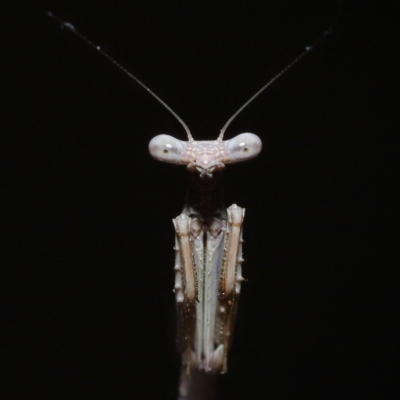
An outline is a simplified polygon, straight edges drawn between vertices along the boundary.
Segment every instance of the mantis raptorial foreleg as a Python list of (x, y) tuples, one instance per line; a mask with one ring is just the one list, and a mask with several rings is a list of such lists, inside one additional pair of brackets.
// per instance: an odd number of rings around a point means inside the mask
[(244, 215), (244, 209), (232, 204), (226, 211), (227, 219), (213, 217), (208, 223), (201, 222), (197, 217), (191, 218), (183, 213), (173, 220), (176, 238), (175, 281), (174, 289), (177, 303), (179, 323), (179, 341), (178, 346), (182, 352), (183, 362), (188, 374), (193, 369), (203, 370), (209, 372), (226, 372), (227, 368), (226, 359), (232, 336), (236, 309), (242, 278), (241, 274), (242, 252), (242, 226)]

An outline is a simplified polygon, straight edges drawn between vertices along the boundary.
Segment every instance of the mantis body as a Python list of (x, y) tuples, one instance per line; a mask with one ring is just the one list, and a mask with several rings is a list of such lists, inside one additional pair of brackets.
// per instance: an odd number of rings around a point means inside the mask
[[(244, 161), (257, 156), (261, 150), (261, 140), (253, 133), (243, 133), (228, 141), (224, 141), (220, 138), (214, 141), (195, 141), (194, 139), (184, 142), (167, 135), (159, 135), (152, 139), (149, 145), (150, 155), (161, 161), (186, 165), (190, 173), (189, 188), (185, 205), (181, 214), (173, 220), (175, 231), (175, 282), (174, 289), (177, 307), (178, 321), (178, 349), (182, 356), (182, 373), (180, 389), (180, 399), (211, 398), (207, 396), (199, 397), (194, 385), (201, 386), (201, 391), (213, 382), (208, 381), (197, 372), (191, 378), (192, 371), (204, 371), (208, 373), (225, 373), (227, 369), (227, 355), (231, 342), (242, 278), (242, 227), (245, 210), (235, 204), (225, 210), (222, 198), (222, 172), (226, 164)], [(195, 384), (200, 379), (204, 382)]]
[(188, 169), (192, 174), (185, 206), (182, 213), (173, 220), (175, 231), (175, 284), (174, 288), (178, 314), (178, 347), (182, 355), (182, 361), (188, 375), (192, 369), (203, 370), (207, 372), (227, 372), (227, 352), (230, 345), (242, 277), (241, 268), (242, 260), (242, 227), (245, 210), (235, 204), (224, 210), (221, 192), (222, 172), (226, 164), (248, 160), (258, 155), (261, 150), (261, 140), (253, 133), (243, 133), (228, 141), (223, 141), (219, 138), (214, 141), (196, 141), (191, 139), (186, 143), (167, 135), (160, 135), (151, 140), (149, 147), (152, 156), (161, 161), (187, 165)]
[(186, 166), (191, 175), (188, 193), (182, 213), (173, 220), (175, 235), (175, 280), (174, 289), (178, 318), (178, 334), (177, 341), (178, 349), (182, 356), (182, 369), (179, 398), (188, 400), (211, 399), (213, 395), (213, 382), (209, 376), (227, 372), (227, 355), (231, 344), (235, 319), (242, 280), (242, 231), (245, 209), (233, 204), (225, 210), (222, 198), (222, 175), (225, 165), (252, 159), (260, 153), (262, 146), (260, 138), (253, 133), (243, 133), (229, 140), (223, 141), (225, 131), (234, 118), (269, 86), (303, 57), (323, 39), (330, 31), (326, 31), (314, 44), (310, 46), (258, 91), (233, 114), (223, 127), (217, 139), (213, 141), (195, 141), (185, 123), (168, 105), (125, 68), (69, 24), (48, 11), (47, 15), (58, 22), (99, 52), (140, 85), (168, 110), (172, 113), (185, 129), (188, 140), (182, 141), (168, 135), (158, 135), (149, 142), (149, 153), (159, 161)]

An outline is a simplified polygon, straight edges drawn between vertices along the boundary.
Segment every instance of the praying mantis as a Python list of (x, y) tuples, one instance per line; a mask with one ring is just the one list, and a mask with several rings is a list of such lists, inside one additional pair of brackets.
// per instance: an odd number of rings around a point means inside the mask
[(242, 133), (229, 140), (224, 140), (225, 131), (236, 116), (283, 74), (301, 59), (328, 34), (329, 30), (261, 88), (230, 117), (221, 130), (217, 138), (211, 141), (199, 141), (195, 140), (186, 124), (169, 106), (137, 78), (100, 48), (75, 29), (73, 25), (58, 18), (49, 11), (48, 16), (79, 37), (110, 61), (148, 92), (180, 122), (187, 134), (187, 141), (183, 141), (168, 135), (158, 135), (149, 142), (149, 151), (152, 157), (159, 161), (186, 166), (190, 176), (186, 201), (182, 213), (172, 220), (175, 234), (175, 263), (174, 267), (175, 281), (173, 290), (175, 295), (178, 323), (177, 346), (182, 358), (182, 371), (179, 392), (179, 399), (192, 399), (212, 398), (207, 392), (207, 386), (212, 386), (210, 376), (226, 373), (228, 368), (228, 353), (231, 346), (242, 281), (242, 243), (242, 231), (245, 209), (234, 204), (224, 209), (222, 194), (222, 175), (226, 165), (249, 160), (257, 156), (262, 148), (261, 138), (252, 133)]

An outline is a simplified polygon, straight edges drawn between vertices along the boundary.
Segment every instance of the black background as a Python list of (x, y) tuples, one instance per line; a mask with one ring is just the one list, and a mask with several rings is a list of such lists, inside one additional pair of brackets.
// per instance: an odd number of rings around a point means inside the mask
[(225, 137), (249, 130), (263, 139), (263, 151), (256, 160), (226, 168), (226, 203), (246, 206), (244, 282), (228, 375), (220, 379), (219, 399), (357, 398), (393, 396), (396, 362), (395, 327), (397, 315), (398, 238), (397, 209), (390, 205), (396, 194), (398, 149), (396, 145), (398, 72), (391, 60), (399, 45), (391, 43), (395, 30), (394, 10), (386, 9), (384, 18), (367, 2), (311, 1), (284, 2), (204, 2), (198, 1), (94, 2), (83, 0), (15, 3), (15, 8), (3, 14), (11, 24), (2, 40), (3, 116), (1, 159), (3, 257), (3, 326), (1, 398), (6, 399), (73, 399), (106, 398), (174, 399), (180, 362), (174, 346), (175, 326), (173, 289), (173, 231), (171, 219), (181, 213), (187, 177), (183, 168), (158, 163), (148, 155), (147, 144), (154, 135), (165, 132), (184, 140), (185, 134), (178, 122), (149, 95), (93, 50), (44, 15), (48, 9), (68, 21), (144, 81), (183, 118), (197, 139), (213, 139), (233, 112), (325, 30), (341, 11), (332, 35), (262, 95), (232, 123)]

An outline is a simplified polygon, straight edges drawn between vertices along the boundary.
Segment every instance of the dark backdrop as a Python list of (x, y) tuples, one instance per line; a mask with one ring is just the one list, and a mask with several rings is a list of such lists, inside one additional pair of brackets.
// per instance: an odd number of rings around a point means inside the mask
[(44, 15), (46, 9), (69, 21), (151, 87), (186, 121), (197, 139), (214, 139), (230, 114), (312, 42), (340, 15), (332, 35), (251, 105), (230, 125), (226, 137), (249, 130), (263, 139), (263, 151), (256, 160), (226, 168), (226, 203), (246, 206), (244, 283), (228, 375), (220, 380), (220, 399), (353, 398), (382, 397), (391, 392), (396, 358), (394, 328), (397, 316), (398, 232), (396, 209), (391, 207), (397, 175), (396, 116), (397, 69), (392, 66), (394, 19), (389, 9), (383, 19), (365, 2), (312, 1), (282, 2), (168, 2), (52, 1), (17, 3), (5, 16), (11, 24), (2, 40), (3, 120), (1, 158), (3, 256), (1, 271), (6, 273), (3, 305), (2, 384), (0, 390), (2, 399), (65, 399), (114, 398), (174, 399), (180, 362), (174, 347), (175, 326), (173, 289), (173, 230), (171, 219), (179, 214), (183, 205), (186, 177), (184, 169), (156, 162), (148, 155), (147, 144), (154, 135), (166, 132), (184, 140), (185, 134), (178, 122), (149, 95), (98, 54)]

